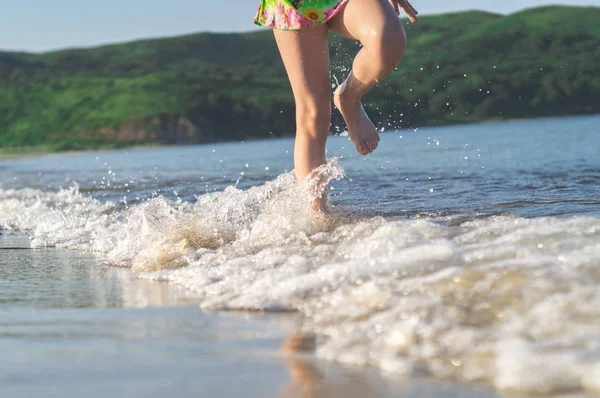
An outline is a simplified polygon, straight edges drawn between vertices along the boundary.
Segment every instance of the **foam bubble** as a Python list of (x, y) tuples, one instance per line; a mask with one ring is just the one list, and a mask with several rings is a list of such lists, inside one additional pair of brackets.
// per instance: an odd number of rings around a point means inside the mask
[(202, 195), (193, 203), (171, 201), (161, 197), (128, 207), (95, 201), (79, 193), (77, 187), (52, 193), (29, 189), (0, 191), (0, 226), (30, 231), (33, 245), (105, 252), (109, 264), (131, 267), (142, 277), (175, 283), (204, 298), (202, 307), (208, 310), (297, 311), (304, 315), (302, 329), (320, 336), (316, 352), (319, 357), (353, 365), (373, 366), (395, 374), (427, 373), (434, 376), (489, 383), (502, 390), (546, 394), (568, 391), (599, 391), (600, 367), (600, 274), (598, 270), (600, 219), (596, 217), (548, 217), (529, 219), (507, 216), (480, 217), (472, 216), (430, 217), (415, 219), (358, 218), (334, 208), (328, 214), (316, 218), (310, 209), (311, 198), (325, 194), (329, 180), (343, 177), (343, 172), (333, 160), (308, 184), (297, 186), (292, 173), (283, 174), (273, 181), (244, 191), (231, 187), (222, 192)]

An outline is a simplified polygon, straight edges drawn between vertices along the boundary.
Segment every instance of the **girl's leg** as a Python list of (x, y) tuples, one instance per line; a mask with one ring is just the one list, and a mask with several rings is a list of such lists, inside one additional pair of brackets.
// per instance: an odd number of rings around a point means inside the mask
[(296, 136), (294, 152), (295, 169), (298, 182), (302, 182), (313, 170), (326, 162), (325, 145), (329, 131), (331, 119), (331, 98), (328, 39), (328, 26), (324, 24), (315, 27), (296, 31), (288, 31), (274, 30), (275, 38), (285, 66), (293, 91), (296, 107)]
[(342, 11), (329, 22), (330, 29), (348, 38), (360, 41), (363, 47), (358, 53), (354, 61), (352, 70), (348, 78), (336, 91), (334, 101), (344, 118), (351, 138), (354, 142), (359, 152), (364, 155), (372, 152), (378, 146), (379, 135), (375, 127), (364, 111), (361, 102), (362, 97), (379, 81), (392, 72), (404, 54), (406, 46), (406, 37), (403, 25), (394, 9), (387, 0), (350, 0)]

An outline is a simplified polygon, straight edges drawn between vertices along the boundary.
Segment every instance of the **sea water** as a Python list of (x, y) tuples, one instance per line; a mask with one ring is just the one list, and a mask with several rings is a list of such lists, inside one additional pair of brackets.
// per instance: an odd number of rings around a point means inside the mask
[[(92, 253), (95, 263), (86, 267), (83, 273), (126, 271), (136, 283), (165, 282), (206, 311), (260, 311), (298, 314), (303, 332), (317, 336), (316, 357), (359, 367), (371, 367), (392, 375), (420, 375), (492, 385), (499, 390), (539, 394), (584, 392), (600, 394), (600, 116), (590, 116), (384, 132), (377, 152), (361, 158), (346, 137), (331, 137), (328, 143), (328, 164), (322, 168), (320, 182), (311, 188), (313, 194), (323, 194), (326, 181), (332, 181), (329, 215), (312, 218), (303, 188), (296, 186), (293, 171), (293, 141), (288, 139), (62, 155), (10, 160), (0, 162), (0, 226), (6, 231), (23, 231), (29, 235), (28, 246), (60, 255), (62, 250)], [(37, 299), (19, 293), (19, 286), (1, 282), (15, 293), (0, 301), (0, 309), (13, 312), (20, 302)], [(1, 270), (5, 281), (22, 271), (13, 267)], [(81, 289), (80, 300), (92, 300), (89, 286)], [(35, 276), (44, 287), (44, 274), (33, 270)]]

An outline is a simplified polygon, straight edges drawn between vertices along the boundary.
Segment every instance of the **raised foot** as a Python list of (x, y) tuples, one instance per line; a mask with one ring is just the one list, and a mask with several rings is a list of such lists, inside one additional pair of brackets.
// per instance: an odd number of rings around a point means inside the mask
[(377, 130), (365, 111), (361, 103), (356, 101), (352, 101), (344, 96), (345, 83), (338, 87), (334, 94), (334, 104), (341, 113), (345, 121), (350, 138), (354, 143), (358, 152), (362, 155), (366, 155), (372, 153), (378, 146), (380, 140), (380, 136)]

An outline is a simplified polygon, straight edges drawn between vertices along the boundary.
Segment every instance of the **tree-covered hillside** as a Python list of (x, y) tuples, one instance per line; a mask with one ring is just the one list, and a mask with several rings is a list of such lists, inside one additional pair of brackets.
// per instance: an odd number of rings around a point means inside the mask
[[(75, 49), (39, 54), (0, 52), (0, 148), (45, 146), (49, 150), (89, 148), (103, 146), (148, 143), (193, 143), (287, 135), (293, 134), (293, 99), (271, 32), (266, 30), (245, 34), (199, 34), (173, 38), (143, 41), (85, 49)], [(418, 24), (407, 26), (409, 48), (403, 61), (393, 75), (379, 85), (367, 98), (367, 106), (376, 123), (387, 128), (501, 119), (600, 112), (600, 7), (556, 7), (527, 10), (507, 16), (478, 12), (469, 12), (423, 17)], [(358, 44), (338, 38), (331, 38), (333, 78), (342, 81), (350, 65)], [(342, 125), (338, 114), (333, 125)]]

